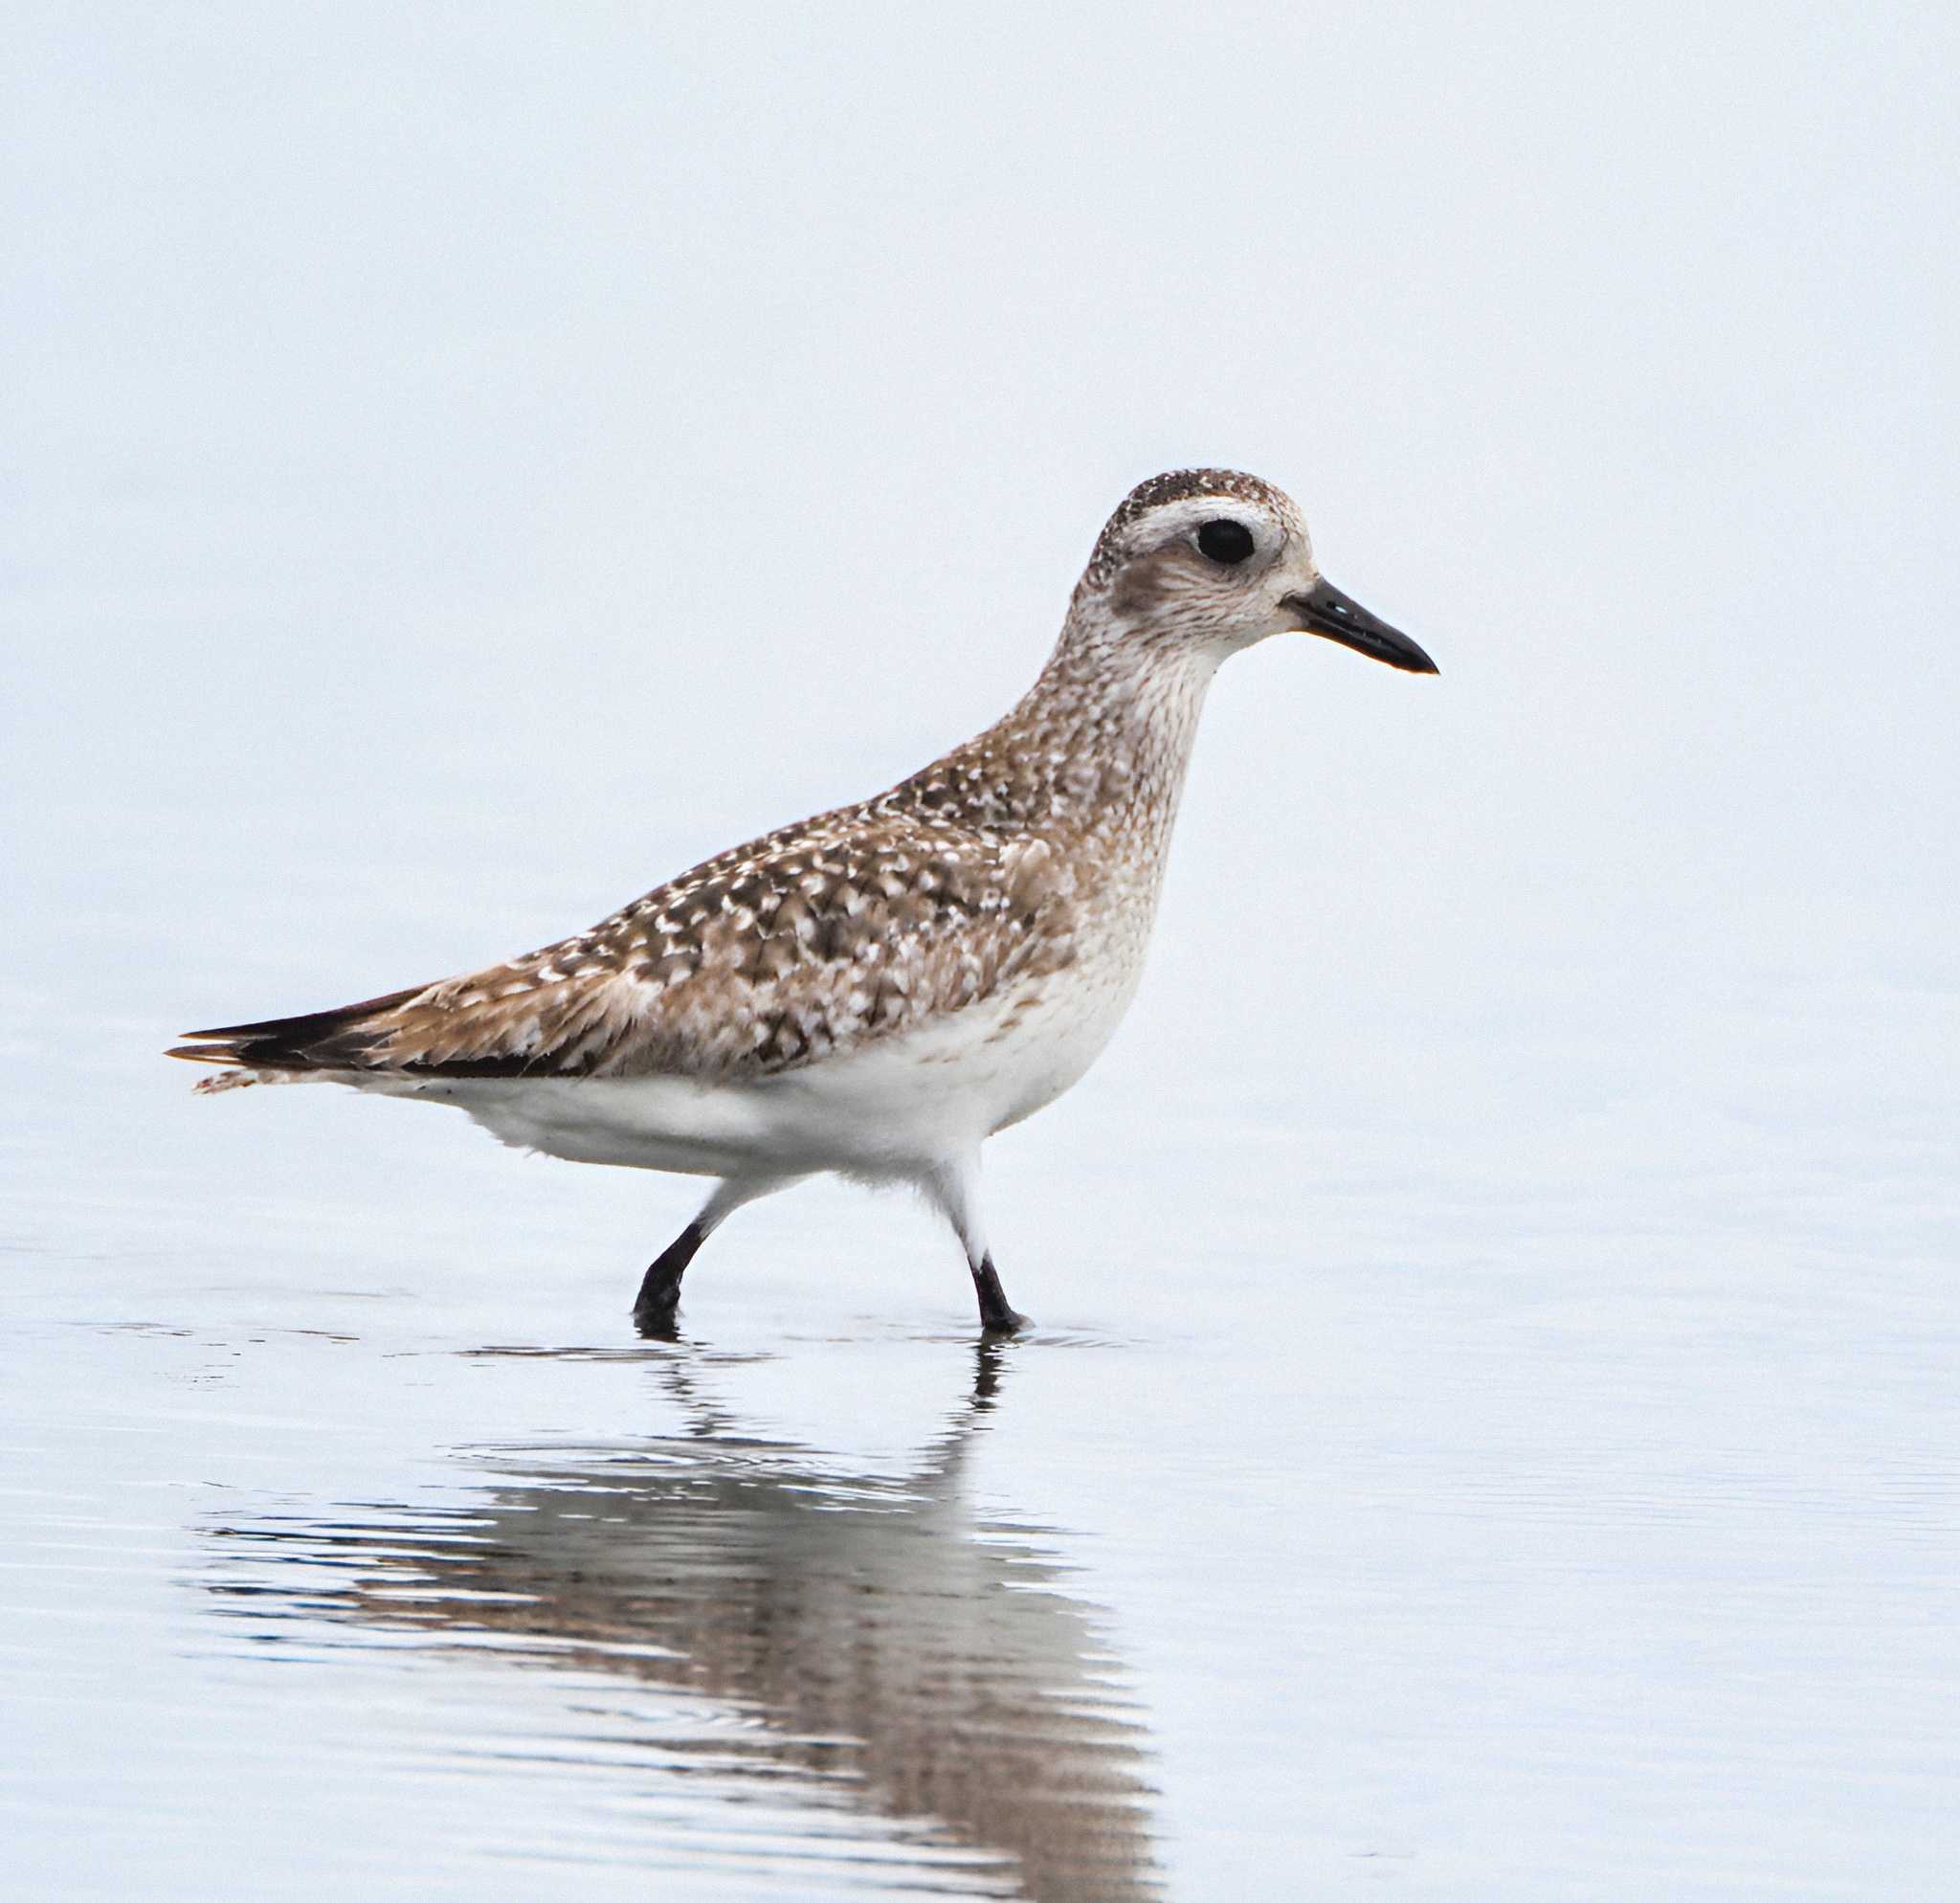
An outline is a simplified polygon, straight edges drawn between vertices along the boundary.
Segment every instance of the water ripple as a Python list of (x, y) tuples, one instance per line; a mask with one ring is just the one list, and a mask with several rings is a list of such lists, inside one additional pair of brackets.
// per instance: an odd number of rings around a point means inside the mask
[[(348, 1646), (485, 1654), (560, 1674), (567, 1693), (560, 1725), (433, 1751), (424, 1767), (461, 1777), (519, 1761), (631, 1779), (616, 1802), (642, 1861), (756, 1869), (819, 1861), (834, 1887), (1124, 1903), (1161, 1894), (1149, 1833), (1149, 1737), (1090, 1609), (1054, 1587), (1059, 1570), (1034, 1530), (977, 1515), (964, 1485), (969, 1454), (997, 1398), (999, 1358), (983, 1349), (971, 1392), (941, 1436), (898, 1478), (847, 1471), (807, 1448), (732, 1432), (682, 1357), (661, 1367), (691, 1425), (682, 1436), (580, 1448), (496, 1447), (464, 1450), (487, 1475), (465, 1505), (380, 1502), (211, 1525), (207, 1579), (241, 1652), (327, 1658)], [(634, 1858), (632, 1844), (497, 1845), (499, 1856)]]

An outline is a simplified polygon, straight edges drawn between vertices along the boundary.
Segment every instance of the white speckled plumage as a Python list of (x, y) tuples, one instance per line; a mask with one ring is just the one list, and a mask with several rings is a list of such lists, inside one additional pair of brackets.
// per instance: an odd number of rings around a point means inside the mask
[[(817, 1171), (916, 1184), (944, 1210), (998, 1298), (977, 1211), (977, 1159), (984, 1138), (1047, 1104), (1080, 1078), (1111, 1037), (1140, 976), (1190, 750), (1209, 682), (1224, 657), (1268, 635), (1305, 626), (1410, 668), (1428, 669), (1426, 656), (1321, 583), (1298, 509), (1269, 484), (1228, 471), (1178, 471), (1139, 485), (1104, 526), (1043, 674), (1003, 721), (887, 792), (719, 855), (578, 934), (504, 964), (334, 1011), (204, 1032), (173, 1054), (227, 1066), (202, 1088), (311, 1076), (459, 1106), (506, 1142), (562, 1156), (718, 1177), (685, 1254), (734, 1206)], [(1362, 621), (1320, 626), (1312, 604), (1328, 598)], [(1013, 1312), (982, 1284), (983, 1319), (1006, 1327)], [(1198, 544), (1232, 526), (1227, 560)]]

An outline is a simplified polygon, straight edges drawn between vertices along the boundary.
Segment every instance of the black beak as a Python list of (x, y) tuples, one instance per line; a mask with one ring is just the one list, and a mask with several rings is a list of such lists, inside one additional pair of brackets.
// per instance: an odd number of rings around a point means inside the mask
[(1325, 637), (1405, 671), (1432, 674), (1440, 672), (1434, 661), (1414, 641), (1367, 610), (1323, 578), (1310, 591), (1286, 596), (1283, 605), (1300, 615), (1303, 631)]

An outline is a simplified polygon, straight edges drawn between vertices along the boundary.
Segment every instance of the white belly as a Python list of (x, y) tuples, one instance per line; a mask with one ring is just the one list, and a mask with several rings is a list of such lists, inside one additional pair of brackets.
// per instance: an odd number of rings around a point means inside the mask
[(970, 1153), (984, 1138), (1044, 1107), (1079, 1080), (1106, 1044), (1134, 992), (1138, 971), (1110, 965), (1098, 972), (1078, 965), (1049, 978), (1018, 987), (930, 1024), (776, 1075), (735, 1083), (709, 1083), (672, 1077), (623, 1079), (460, 1079), (411, 1086), (375, 1082), (368, 1088), (456, 1104), (508, 1144), (575, 1160), (719, 1176), (835, 1171), (870, 1179), (911, 1177), (935, 1162)]

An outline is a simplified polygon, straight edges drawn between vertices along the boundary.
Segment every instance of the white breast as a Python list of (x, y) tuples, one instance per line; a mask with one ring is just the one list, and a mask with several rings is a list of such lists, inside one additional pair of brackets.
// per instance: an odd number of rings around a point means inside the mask
[(457, 1105), (506, 1143), (571, 1159), (711, 1175), (838, 1172), (873, 1179), (909, 1177), (942, 1158), (969, 1153), (986, 1137), (1044, 1107), (1080, 1079), (1109, 1041), (1135, 989), (1140, 961), (1125, 958), (1077, 964), (903, 1033), (772, 1076), (739, 1082), (706, 1082), (672, 1077), (623, 1079), (455, 1079), (406, 1086), (395, 1080), (370, 1086)]

